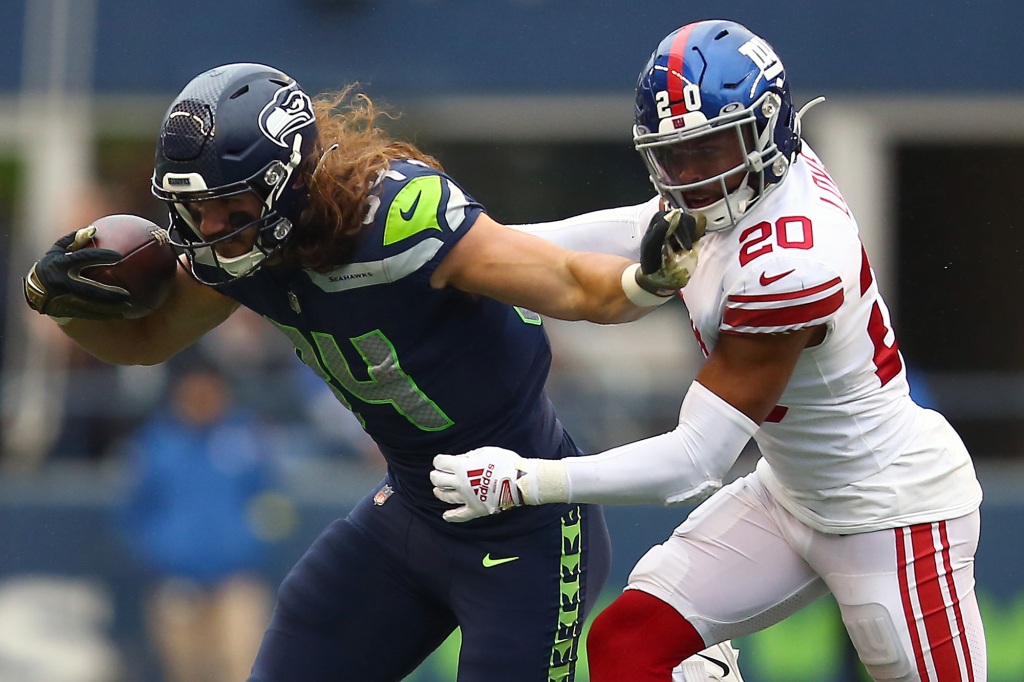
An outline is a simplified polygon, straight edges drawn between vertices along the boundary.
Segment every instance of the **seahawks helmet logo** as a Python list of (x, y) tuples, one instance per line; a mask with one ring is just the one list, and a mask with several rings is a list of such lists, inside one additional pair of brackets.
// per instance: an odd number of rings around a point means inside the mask
[(274, 99), (263, 108), (259, 116), (259, 128), (265, 136), (279, 146), (286, 148), (290, 146), (285, 140), (298, 130), (314, 122), (314, 114), (311, 100), (307, 94), (300, 89), (295, 82), (279, 89), (275, 94)]

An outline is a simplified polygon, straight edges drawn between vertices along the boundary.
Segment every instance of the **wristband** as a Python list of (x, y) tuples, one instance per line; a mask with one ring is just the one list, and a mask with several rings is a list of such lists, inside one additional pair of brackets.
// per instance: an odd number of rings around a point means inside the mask
[(665, 296), (654, 294), (642, 288), (636, 281), (636, 273), (641, 267), (639, 263), (634, 263), (626, 268), (622, 273), (621, 282), (622, 289), (628, 299), (635, 305), (639, 307), (648, 308), (659, 306), (663, 304), (672, 298), (672, 294)]
[(520, 463), (520, 467), (525, 473), (517, 479), (516, 484), (524, 504), (531, 505), (568, 502), (568, 478), (564, 460), (523, 459)]

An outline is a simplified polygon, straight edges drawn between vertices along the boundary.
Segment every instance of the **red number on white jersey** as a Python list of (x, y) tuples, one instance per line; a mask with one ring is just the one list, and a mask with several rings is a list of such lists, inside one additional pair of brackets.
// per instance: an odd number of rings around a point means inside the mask
[[(758, 257), (772, 252), (776, 246), (787, 249), (811, 249), (814, 244), (811, 220), (804, 216), (784, 216), (777, 219), (774, 225), (765, 221), (758, 223), (744, 231), (740, 236), (741, 247), (739, 255), (740, 266), (744, 266)], [(774, 244), (768, 241), (774, 236)]]
[[(875, 367), (875, 372), (884, 386), (901, 372), (903, 367), (898, 345), (894, 335), (891, 331), (891, 323), (877, 300), (872, 305), (867, 331), (873, 345), (874, 351), (872, 360)], [(874, 281), (872, 271), (866, 253), (862, 247), (861, 281), (861, 296), (865, 295)], [(891, 345), (887, 344), (886, 338), (891, 335), (892, 339)]]

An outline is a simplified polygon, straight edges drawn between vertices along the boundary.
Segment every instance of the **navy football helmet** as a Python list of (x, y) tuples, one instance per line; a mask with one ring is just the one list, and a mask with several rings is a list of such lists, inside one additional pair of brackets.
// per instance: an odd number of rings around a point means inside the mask
[[(171, 104), (162, 122), (156, 152), (151, 192), (169, 204), (172, 240), (186, 252), (193, 276), (206, 284), (217, 285), (254, 273), (271, 256), (283, 249), (306, 203), (308, 189), (301, 175), (311, 166), (318, 135), (311, 99), (294, 80), (274, 68), (258, 64), (240, 63), (216, 67), (192, 79)], [(262, 206), (261, 216), (207, 242), (201, 236), (196, 202), (236, 196), (245, 193), (255, 194)], [(231, 258), (218, 255), (213, 247), (250, 229), (256, 229), (256, 240), (251, 252)], [(197, 264), (218, 268), (214, 270), (196, 268)]]
[[(799, 118), (795, 111), (784, 67), (769, 44), (740, 24), (722, 20), (707, 20), (686, 25), (663, 39), (640, 74), (636, 90), (634, 145), (643, 157), (655, 187), (665, 200), (677, 207), (705, 213), (708, 231), (730, 227), (784, 178), (800, 147)], [(734, 138), (740, 146), (730, 156), (735, 160), (709, 174), (695, 169), (703, 155), (705, 159), (725, 144), (734, 147)]]

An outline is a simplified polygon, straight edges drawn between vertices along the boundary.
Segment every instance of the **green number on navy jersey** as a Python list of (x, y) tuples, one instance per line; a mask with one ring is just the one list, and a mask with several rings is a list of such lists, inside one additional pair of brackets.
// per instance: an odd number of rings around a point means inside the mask
[(354, 376), (334, 337), (320, 333), (312, 334), (318, 353), (308, 338), (295, 328), (275, 323), (293, 343), (301, 360), (330, 385), (335, 395), (344, 405), (358, 414), (334, 384), (336, 382), (354, 397), (371, 404), (390, 404), (415, 426), (426, 431), (438, 431), (448, 428), (454, 423), (435, 403), (422, 393), (412, 378), (402, 370), (394, 347), (381, 331), (376, 330), (350, 340), (366, 364), (370, 380), (360, 380)]

